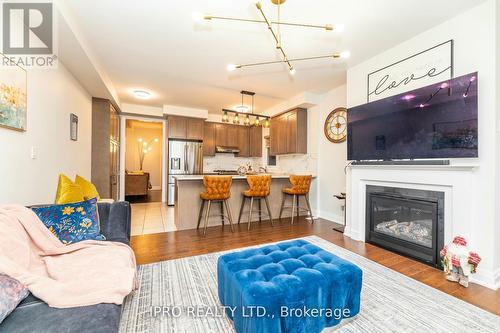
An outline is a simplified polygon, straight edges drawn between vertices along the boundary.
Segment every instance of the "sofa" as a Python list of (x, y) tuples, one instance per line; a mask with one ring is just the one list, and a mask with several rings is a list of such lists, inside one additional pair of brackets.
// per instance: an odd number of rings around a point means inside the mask
[[(51, 307), (31, 294), (18, 305), (18, 306), (0, 325), (0, 332), (14, 332), (18, 333), (39, 332), (86, 332), (99, 333), (118, 332), (121, 313), (121, 306), (113, 304), (101, 304), (90, 306), (61, 309)], [(129, 245), (131, 224), (131, 210), (129, 202), (118, 202), (114, 203), (99, 203), (98, 208), (101, 232), (108, 241), (120, 242)]]

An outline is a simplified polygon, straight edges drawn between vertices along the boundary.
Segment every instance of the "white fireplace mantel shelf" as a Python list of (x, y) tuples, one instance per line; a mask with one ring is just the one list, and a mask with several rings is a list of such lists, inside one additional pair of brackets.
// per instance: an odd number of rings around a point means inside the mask
[(455, 165), (382, 165), (384, 164), (378, 165), (354, 165), (350, 164), (346, 167), (353, 169), (381, 169), (404, 170), (423, 170), (446, 171), (472, 171), (479, 168), (479, 164)]

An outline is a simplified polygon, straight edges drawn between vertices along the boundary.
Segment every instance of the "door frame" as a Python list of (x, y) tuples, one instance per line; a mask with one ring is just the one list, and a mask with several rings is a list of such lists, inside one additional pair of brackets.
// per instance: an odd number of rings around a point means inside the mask
[(136, 115), (122, 115), (120, 117), (120, 169), (119, 173), (120, 177), (120, 185), (119, 201), (125, 201), (125, 172), (126, 150), (126, 120), (136, 120), (148, 122), (155, 122), (162, 123), (162, 154), (161, 158), (162, 166), (162, 202), (167, 203), (167, 193), (168, 189), (165, 184), (168, 183), (166, 167), (168, 149), (167, 126), (167, 118), (159, 117)]

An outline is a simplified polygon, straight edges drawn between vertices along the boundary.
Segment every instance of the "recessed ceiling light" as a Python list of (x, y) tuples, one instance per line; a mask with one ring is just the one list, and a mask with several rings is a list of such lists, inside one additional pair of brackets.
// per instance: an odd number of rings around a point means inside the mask
[(340, 53), (340, 57), (346, 59), (350, 57), (350, 52), (348, 51), (344, 51)]
[(135, 97), (139, 99), (144, 99), (144, 100), (152, 98), (151, 97), (151, 93), (147, 91), (143, 90), (134, 90), (133, 92)]
[(245, 105), (239, 105), (235, 107), (236, 111), (240, 112), (241, 113), (247, 113), (249, 111), (249, 107)]

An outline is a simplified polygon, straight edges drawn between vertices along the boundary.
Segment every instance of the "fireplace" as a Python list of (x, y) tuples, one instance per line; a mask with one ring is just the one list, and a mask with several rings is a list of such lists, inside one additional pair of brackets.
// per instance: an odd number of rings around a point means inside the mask
[(367, 185), (366, 190), (366, 242), (370, 243), (418, 260), (435, 267), (440, 267), (439, 252), (444, 244), (444, 193), (440, 192), (415, 189), (375, 186)]

